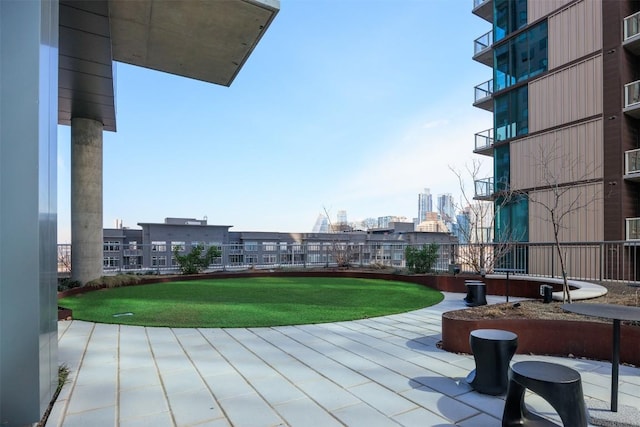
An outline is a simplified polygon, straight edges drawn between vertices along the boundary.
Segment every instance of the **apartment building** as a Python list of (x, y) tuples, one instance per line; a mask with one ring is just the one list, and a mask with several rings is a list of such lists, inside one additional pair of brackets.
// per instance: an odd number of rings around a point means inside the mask
[(404, 249), (406, 245), (417, 245), (435, 243), (443, 245), (442, 255), (448, 259), (450, 255), (448, 248), (458, 242), (456, 237), (447, 232), (426, 232), (414, 231), (413, 223), (403, 222), (391, 222), (388, 227), (368, 230), (333, 233), (310, 232), (306, 233), (243, 231), (229, 231), (230, 225), (209, 225), (206, 219), (182, 218), (165, 218), (163, 223), (139, 223), (140, 229), (122, 228), (103, 229), (103, 266), (105, 270), (171, 269), (177, 267), (174, 252), (187, 253), (196, 245), (220, 246), (222, 255), (219, 263), (226, 266), (253, 266), (278, 264), (315, 265), (335, 262), (336, 252), (348, 253), (351, 262), (361, 264), (379, 263), (401, 266), (404, 260)]
[[(473, 59), (487, 66), (487, 81), (475, 87), (474, 106), (492, 113), (492, 127), (475, 135), (475, 153), (493, 158), (494, 175), (476, 183), (476, 199), (494, 201), (496, 210), (495, 235), (497, 239), (535, 243), (554, 241), (552, 210), (560, 222), (559, 237), (562, 242), (631, 241), (640, 239), (640, 160), (640, 29), (639, 20), (640, 2), (627, 0), (474, 0), (473, 13), (490, 24), (490, 31), (475, 40)], [(612, 253), (606, 256), (606, 270), (610, 272), (617, 259), (630, 254)], [(567, 248), (567, 260), (573, 263), (572, 251)]]

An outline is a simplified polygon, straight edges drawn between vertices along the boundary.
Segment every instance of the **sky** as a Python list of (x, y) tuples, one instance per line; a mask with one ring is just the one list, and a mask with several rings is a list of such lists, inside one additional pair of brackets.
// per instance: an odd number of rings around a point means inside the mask
[[(232, 225), (231, 231), (310, 232), (319, 214), (328, 212), (334, 222), (338, 210), (346, 210), (349, 222), (379, 216), (405, 216), (410, 222), (418, 213), (418, 193), (428, 187), (434, 196), (449, 192), (459, 201), (460, 186), (450, 167), (462, 171), (475, 160), (482, 161), (484, 176), (492, 175), (492, 158), (473, 154), (474, 134), (491, 127), (492, 114), (472, 106), (474, 86), (491, 78), (491, 69), (472, 60), (473, 40), (490, 30), (490, 24), (472, 14), (472, 0), (281, 0), (279, 13), (229, 88), (124, 64), (116, 63), (116, 94), (117, 132), (103, 132), (103, 193), (104, 227), (113, 228), (119, 219), (124, 227), (138, 228), (138, 223), (162, 223), (166, 217), (208, 218), (208, 225)], [(58, 242), (70, 243), (70, 127), (58, 125)], [(467, 174), (466, 190), (472, 191), (472, 178)]]

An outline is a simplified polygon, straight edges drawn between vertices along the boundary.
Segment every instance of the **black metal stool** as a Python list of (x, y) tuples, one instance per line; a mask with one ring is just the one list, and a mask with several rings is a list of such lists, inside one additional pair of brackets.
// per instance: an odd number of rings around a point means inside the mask
[(466, 380), (475, 390), (481, 393), (493, 395), (499, 395), (507, 393), (508, 382), (509, 364), (517, 348), (517, 335), (512, 332), (495, 329), (479, 329), (471, 332), (469, 340), (471, 349), (476, 363), (476, 369), (470, 372)]
[(487, 304), (486, 297), (486, 286), (483, 282), (474, 280), (466, 280), (465, 285), (467, 288), (467, 294), (464, 299), (467, 306), (472, 307)]
[(564, 426), (579, 427), (586, 427), (588, 423), (588, 417), (582, 389), (580, 373), (571, 368), (553, 363), (537, 361), (515, 362), (510, 370), (510, 380), (503, 415), (502, 426), (557, 425), (528, 411), (525, 405), (524, 398), (526, 389), (530, 390), (546, 400), (557, 412), (561, 419)]

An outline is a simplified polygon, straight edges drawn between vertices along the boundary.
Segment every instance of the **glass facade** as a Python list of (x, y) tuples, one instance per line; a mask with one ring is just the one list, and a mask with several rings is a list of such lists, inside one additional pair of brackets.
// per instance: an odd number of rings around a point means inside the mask
[(547, 70), (548, 59), (547, 42), (547, 22), (545, 21), (521, 34), (514, 37), (503, 44), (495, 48), (494, 71), (494, 91), (501, 90), (540, 74)]
[(495, 141), (503, 141), (520, 135), (524, 135), (528, 133), (528, 87), (524, 86), (499, 96), (496, 96), (494, 100), (494, 135)]
[(499, 198), (496, 202), (496, 211), (495, 232), (496, 240), (501, 242), (506, 241), (527, 242), (529, 238), (528, 233), (528, 200), (526, 196), (516, 196), (514, 199), (505, 203), (504, 199)]
[(527, 0), (494, 0), (494, 41), (498, 41), (504, 38), (513, 32), (526, 26), (527, 22)]
[(494, 191), (497, 192), (505, 191), (509, 189), (510, 177), (510, 155), (509, 144), (495, 147), (494, 152)]

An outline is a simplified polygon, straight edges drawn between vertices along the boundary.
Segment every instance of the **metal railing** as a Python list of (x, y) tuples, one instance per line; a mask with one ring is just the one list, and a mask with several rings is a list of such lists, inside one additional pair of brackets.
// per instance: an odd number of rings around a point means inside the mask
[(624, 35), (623, 42), (639, 34), (640, 32), (640, 12), (638, 12), (625, 18), (624, 19)]
[(475, 150), (481, 150), (493, 147), (494, 142), (493, 133), (493, 128), (490, 128), (475, 134)]
[[(245, 251), (241, 245), (221, 245), (222, 255), (210, 265), (208, 271), (233, 271), (251, 269), (278, 269), (331, 267), (344, 264), (354, 267), (388, 268), (401, 269), (406, 267), (404, 254), (408, 246), (422, 247), (396, 242), (382, 242), (352, 243), (344, 241), (339, 246), (323, 243), (304, 243), (279, 247), (277, 251)], [(487, 274), (507, 270), (525, 275), (558, 278), (562, 276), (557, 249), (553, 243), (486, 243), (452, 244), (439, 244), (439, 255), (434, 268), (436, 272), (449, 272), (452, 265), (458, 265), (463, 273), (480, 273), (483, 269)], [(640, 257), (640, 218), (627, 218), (627, 240), (611, 242), (568, 242), (561, 245), (568, 276), (577, 280), (634, 282), (640, 280), (640, 273), (636, 265)], [(110, 262), (104, 266), (104, 274), (132, 273), (139, 274), (166, 274), (179, 272), (178, 265), (173, 262), (170, 254), (154, 255), (156, 262), (145, 258), (151, 252), (142, 248), (144, 254), (142, 258), (132, 259), (123, 255), (119, 258), (111, 253), (104, 258)], [(68, 275), (71, 269), (70, 259), (70, 245), (58, 245), (59, 263), (59, 276)], [(158, 257), (164, 257), (164, 263), (158, 262)]]
[(625, 103), (624, 108), (629, 108), (627, 107), (633, 106), (640, 103), (640, 80), (629, 83), (624, 86), (625, 99)]
[(474, 99), (476, 103), (479, 101), (491, 96), (493, 92), (493, 81), (492, 79), (477, 85), (474, 89)]
[(636, 149), (634, 150), (630, 150), (625, 152), (625, 175), (637, 173), (640, 173), (640, 149)]
[(486, 49), (492, 46), (493, 42), (493, 30), (491, 30), (474, 40), (474, 56)]
[(474, 183), (475, 194), (475, 198), (490, 198), (494, 192), (494, 184), (493, 177), (488, 177), (490, 178), (485, 178), (477, 180)]

